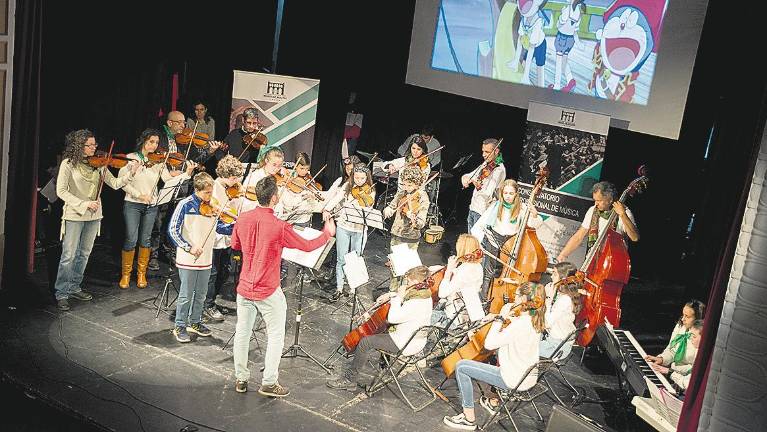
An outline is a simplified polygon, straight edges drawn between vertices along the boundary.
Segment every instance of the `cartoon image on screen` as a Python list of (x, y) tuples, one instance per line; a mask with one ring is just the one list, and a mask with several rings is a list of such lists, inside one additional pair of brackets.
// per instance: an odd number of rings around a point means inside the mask
[(550, 89), (558, 91), (635, 104), (646, 105), (650, 94), (667, 0), (441, 0), (439, 8), (430, 68)]

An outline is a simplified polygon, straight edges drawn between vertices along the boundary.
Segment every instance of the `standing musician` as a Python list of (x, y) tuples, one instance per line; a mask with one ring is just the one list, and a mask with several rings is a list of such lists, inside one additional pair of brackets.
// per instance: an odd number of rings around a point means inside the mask
[[(243, 139), (246, 135), (257, 131), (261, 125), (259, 121), (258, 110), (255, 108), (248, 108), (243, 111), (242, 116), (243, 122), (241, 127), (233, 130), (225, 137), (224, 141), (229, 147), (229, 154), (237, 158), (244, 163), (256, 163), (259, 150), (251, 145), (246, 148)], [(223, 152), (219, 151), (217, 154), (217, 159), (223, 157)]]
[(493, 194), (502, 181), (506, 178), (506, 172), (503, 162), (503, 158), (500, 152), (499, 141), (493, 138), (488, 138), (483, 141), (481, 147), (483, 159), (483, 163), (471, 172), (466, 174), (461, 177), (461, 181), (464, 188), (474, 185), (475, 189), (473, 191), (467, 219), (468, 229), (470, 231), (480, 217), (485, 211), (492, 200)]
[(236, 382), (235, 392), (246, 393), (250, 371), (248, 367), (248, 354), (250, 337), (257, 315), (261, 314), (266, 325), (267, 338), (262, 385), (258, 391), (262, 396), (283, 397), (289, 395), (289, 390), (278, 383), (278, 371), (284, 342), (286, 319), (286, 300), (280, 285), (279, 267), (282, 250), (286, 247), (309, 252), (323, 246), (335, 233), (335, 223), (331, 220), (326, 221), (321, 236), (311, 240), (303, 239), (291, 226), (275, 217), (273, 208), (277, 203), (278, 188), (274, 176), (267, 176), (255, 184), (255, 192), (259, 206), (252, 211), (242, 213), (238, 218), (232, 237), (232, 249), (242, 251), (243, 265), (237, 288), (237, 320), (233, 351)]
[[(211, 322), (224, 322), (224, 317), (215, 305), (216, 296), (220, 293), (225, 297), (234, 298), (234, 293), (221, 293), (221, 289), (230, 275), (230, 266), (232, 254), (231, 249), (231, 235), (216, 232), (213, 246), (212, 264), (207, 291), (203, 307), (203, 320)], [(239, 183), (244, 171), (242, 164), (233, 156), (227, 155), (218, 161), (216, 169), (217, 177), (214, 182), (212, 201), (216, 206), (225, 206), (230, 212), (236, 213), (230, 209), (236, 209), (239, 205), (243, 192)]]
[(92, 295), (82, 290), (81, 284), (86, 266), (96, 238), (100, 230), (100, 222), (103, 217), (100, 196), (100, 189), (104, 183), (116, 190), (132, 181), (140, 165), (134, 161), (128, 162), (130, 174), (121, 178), (114, 177), (106, 165), (93, 167), (88, 163), (96, 152), (97, 144), (93, 133), (86, 129), (69, 132), (66, 136), (66, 146), (59, 169), (56, 185), (57, 196), (64, 202), (61, 227), (62, 251), (55, 284), (55, 294), (58, 309), (64, 311), (70, 310), (68, 299), (73, 298), (83, 301), (92, 300)]
[[(509, 238), (522, 232), (519, 226), (519, 215), (529, 207), (521, 201), (518, 189), (518, 184), (515, 180), (509, 179), (504, 181), (496, 191), (497, 199), (491, 204), (486, 209), (470, 229), (471, 234), (481, 241), (484, 249), (491, 254), (497, 257), (500, 249)], [(500, 265), (495, 259), (485, 256), (483, 263), (484, 277), (482, 288), (483, 297), (487, 296), (490, 284), (497, 275)], [(535, 207), (531, 206), (529, 210), (532, 217), (528, 221), (528, 225), (532, 228), (538, 228), (543, 222)]]
[(348, 157), (343, 159), (342, 162), (343, 182), (347, 182), (353, 174), (353, 168), (358, 164), (362, 163), (357, 155), (352, 155)]
[[(384, 209), (383, 214), (385, 218), (395, 217), (391, 230), (391, 247), (404, 243), (411, 249), (417, 250), (422, 229), (425, 225), (429, 202), (427, 194), (422, 190), (421, 186), (424, 181), (423, 172), (416, 166), (408, 166), (403, 171), (400, 177), (400, 184), (402, 189), (397, 192), (388, 206)], [(401, 277), (393, 277), (389, 288), (394, 292), (399, 286)]]
[[(425, 143), (428, 148), (423, 151), (426, 153), (433, 151), (441, 146), (440, 142), (434, 137), (434, 132), (432, 127), (427, 125), (423, 127), (419, 133), (410, 135), (398, 149), (398, 154), (402, 156), (406, 155), (410, 147), (417, 137), (418, 138)], [(431, 165), (436, 166), (440, 164), (441, 160), (440, 152), (436, 152), (430, 157)]]
[[(268, 176), (282, 175), (286, 175), (287, 173), (283, 166), (284, 158), (284, 152), (278, 147), (272, 147), (266, 151), (263, 158), (258, 164), (256, 169), (248, 173), (243, 183), (243, 187), (247, 190), (254, 188), (257, 183), (262, 179)], [(246, 199), (240, 202), (239, 215), (258, 206), (257, 201)]]
[[(414, 166), (419, 168), (424, 179), (429, 177), (431, 170), (431, 165), (429, 162), (429, 156), (421, 158), (424, 155), (428, 153), (427, 145), (420, 137), (416, 136), (403, 158), (400, 158), (384, 163), (383, 169), (391, 175), (395, 172), (399, 172), (398, 177), (401, 177), (404, 169), (409, 166)], [(398, 191), (402, 189), (402, 184), (399, 182)], [(440, 152), (434, 152), (435, 155)]]
[(630, 210), (620, 202), (616, 201), (617, 190), (613, 184), (606, 181), (595, 183), (592, 189), (592, 197), (595, 203), (586, 213), (582, 224), (568, 241), (565, 246), (557, 257), (557, 261), (564, 261), (582, 242), (588, 236), (587, 244), (588, 248), (592, 247), (609, 219), (611, 210), (615, 210), (618, 215), (618, 222), (614, 228), (617, 233), (628, 236), (628, 238), (635, 242), (639, 240), (639, 232), (636, 226), (634, 217)]
[[(362, 256), (363, 241), (365, 234), (365, 226), (347, 220), (349, 215), (358, 218), (362, 216), (362, 212), (371, 210), (375, 200), (375, 190), (373, 186), (371, 171), (363, 164), (359, 164), (353, 168), (353, 174), (341, 187), (341, 191), (337, 194), (327, 203), (326, 208), (323, 212), (323, 221), (332, 217), (331, 213), (336, 213), (337, 230), (336, 235), (336, 253), (337, 257), (336, 272), (336, 290), (330, 299), (335, 303), (343, 294), (345, 255), (353, 251)], [(355, 290), (350, 288), (350, 296)], [(359, 209), (354, 211), (349, 208)]]
[[(473, 430), (477, 429), (474, 408), (474, 393), (472, 379), (485, 382), (503, 390), (517, 389), (521, 391), (529, 389), (536, 384), (536, 375), (532, 373), (527, 375), (524, 382), (519, 383), (527, 370), (538, 362), (540, 336), (545, 328), (545, 294), (543, 285), (532, 282), (524, 282), (517, 290), (514, 301), (503, 306), (499, 314), (490, 314), (485, 318), (494, 320), (484, 342), (486, 350), (497, 350), (498, 366), (467, 359), (458, 360), (456, 367), (455, 377), (461, 396), (463, 412), (453, 416), (445, 416), (442, 421), (451, 428)], [(495, 409), (486, 397), (482, 397), (479, 402), (489, 410)]]
[[(127, 183), (124, 187), (125, 197), (123, 212), (126, 230), (121, 256), (121, 277), (118, 284), (120, 288), (127, 289), (129, 286), (137, 242), (139, 247), (137, 262), (137, 288), (144, 288), (148, 285), (146, 275), (151, 253), (151, 235), (158, 212), (158, 206), (153, 205), (157, 200), (157, 186), (158, 178), (168, 182), (172, 177), (180, 175), (184, 178), (189, 178), (197, 164), (189, 163), (185, 172), (176, 170), (170, 171), (161, 163), (149, 165), (148, 155), (156, 151), (158, 147), (160, 136), (160, 132), (154, 129), (147, 129), (142, 132), (137, 141), (136, 151), (127, 155), (128, 158), (138, 161), (142, 166), (136, 173), (132, 182)], [(131, 176), (131, 169), (127, 166), (120, 169), (119, 177)]]
[(425, 336), (418, 335), (413, 337), (414, 333), (424, 326), (429, 325), (432, 311), (432, 299), (430, 290), (426, 282), (429, 276), (429, 269), (425, 266), (421, 265), (407, 271), (404, 278), (405, 283), (398, 287), (396, 291), (383, 294), (377, 300), (377, 305), (389, 301), (390, 307), (386, 321), (393, 326), (387, 332), (363, 337), (357, 345), (352, 363), (340, 376), (333, 377), (326, 382), (327, 386), (334, 389), (341, 389), (353, 392), (357, 390), (358, 385), (363, 386), (358, 381), (359, 372), (368, 360), (371, 353), (375, 353), (378, 349), (395, 353), (406, 347), (403, 354), (411, 355), (422, 350), (427, 341)]
[(215, 180), (208, 174), (203, 172), (195, 175), (193, 182), (194, 193), (180, 201), (172, 214), (168, 229), (168, 235), (177, 248), (176, 255), (176, 266), (178, 270), (180, 283), (173, 333), (178, 342), (185, 343), (192, 341), (188, 332), (194, 333), (201, 337), (210, 337), (213, 332), (202, 323), (202, 312), (211, 272), (214, 237), (211, 231), (223, 234), (231, 234), (233, 223), (226, 223), (216, 216), (204, 215), (204, 206), (213, 207), (212, 198)]
[(208, 108), (206, 103), (201, 100), (197, 100), (193, 105), (194, 111), (194, 116), (187, 119), (186, 122), (186, 128), (194, 130), (196, 124), (197, 132), (204, 133), (208, 135), (210, 139), (215, 139), (215, 121), (208, 113)]

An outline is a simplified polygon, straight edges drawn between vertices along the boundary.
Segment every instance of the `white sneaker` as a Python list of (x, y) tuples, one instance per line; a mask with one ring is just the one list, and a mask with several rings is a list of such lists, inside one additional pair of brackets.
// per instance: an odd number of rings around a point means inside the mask
[(445, 416), (443, 419), (443, 423), (448, 426), (452, 428), (464, 430), (476, 430), (477, 426), (475, 422), (471, 422), (466, 419), (464, 414), (461, 413), (454, 416)]

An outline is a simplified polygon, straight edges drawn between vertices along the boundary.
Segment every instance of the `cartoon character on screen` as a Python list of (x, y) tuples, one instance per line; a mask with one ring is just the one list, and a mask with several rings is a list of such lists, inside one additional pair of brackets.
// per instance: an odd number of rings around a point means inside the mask
[(537, 67), (537, 78), (538, 86), (544, 87), (544, 69), (546, 62), (546, 53), (547, 49), (546, 36), (543, 28), (549, 24), (550, 19), (542, 10), (548, 0), (519, 0), (517, 6), (521, 17), (516, 44), (517, 48), (514, 59), (507, 65), (515, 72), (517, 71), (520, 63), (521, 54), (524, 48), (527, 52), (524, 62), (524, 70), (522, 76), (521, 83), (531, 85), (529, 74), (532, 63), (534, 60)]
[(632, 0), (616, 0), (605, 12), (603, 16), (604, 27), (596, 32), (597, 40), (593, 56), (594, 73), (587, 88), (597, 97), (625, 102), (635, 102), (636, 90), (635, 84), (640, 75), (640, 70), (652, 53), (656, 53), (663, 19), (668, 0), (648, 0), (640, 2)]
[[(554, 83), (548, 87), (565, 92), (571, 91), (577, 85), (568, 62), (569, 53), (576, 44), (580, 45), (578, 34), (582, 16), (586, 13), (586, 9), (585, 0), (570, 0), (562, 9), (561, 13), (557, 22), (557, 34), (555, 39), (556, 61)], [(566, 85), (562, 88), (561, 79), (564, 69)]]

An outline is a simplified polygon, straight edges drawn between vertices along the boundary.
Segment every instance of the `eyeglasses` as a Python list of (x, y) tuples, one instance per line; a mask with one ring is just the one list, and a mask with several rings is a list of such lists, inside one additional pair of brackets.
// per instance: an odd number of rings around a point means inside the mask
[(184, 123), (184, 120), (168, 120), (169, 122), (174, 123)]

